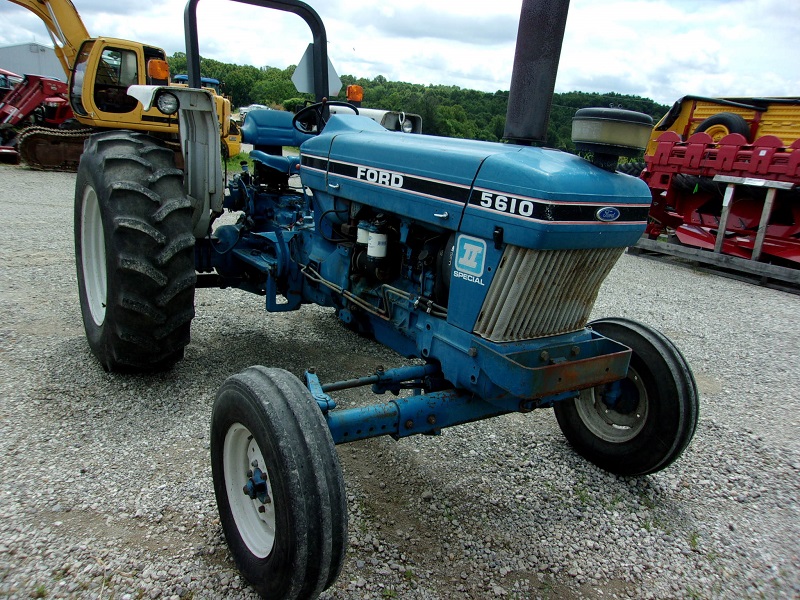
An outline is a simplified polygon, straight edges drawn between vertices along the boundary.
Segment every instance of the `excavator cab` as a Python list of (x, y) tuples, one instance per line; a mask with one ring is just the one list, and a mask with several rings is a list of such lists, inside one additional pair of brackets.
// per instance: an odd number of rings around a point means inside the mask
[[(91, 37), (71, 0), (10, 0), (15, 4), (29, 10), (42, 20), (51, 36), (56, 54), (69, 80), (69, 102), (76, 120), (83, 128), (72, 127), (54, 133), (52, 128), (28, 127), (18, 137), (19, 154), (31, 167), (46, 169), (76, 169), (87, 136), (100, 129), (118, 129), (143, 131), (169, 141), (178, 140), (178, 114), (167, 115), (154, 108), (147, 110), (126, 92), (131, 85), (148, 85), (165, 86), (170, 84), (169, 68), (164, 50), (139, 42), (103, 37)], [(226, 155), (234, 156), (240, 149), (239, 133), (236, 128), (230, 129), (231, 116), (230, 101), (217, 94), (215, 102), (222, 146)]]
[(151, 67), (153, 63), (165, 62), (165, 55), (160, 49), (122, 40), (109, 38), (96, 38), (84, 41), (79, 50), (70, 75), (70, 103), (75, 113), (86, 124), (100, 127), (109, 126), (151, 131), (174, 132), (177, 124), (174, 117), (165, 116), (154, 109), (143, 111), (141, 105), (126, 93), (130, 85), (164, 85), (169, 76), (161, 69)]

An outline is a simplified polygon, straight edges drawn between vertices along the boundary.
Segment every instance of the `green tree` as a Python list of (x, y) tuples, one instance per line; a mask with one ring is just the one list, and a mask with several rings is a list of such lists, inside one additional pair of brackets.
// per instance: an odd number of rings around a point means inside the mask
[[(361, 85), (364, 90), (363, 107), (403, 111), (421, 115), (423, 122), (423, 132), (428, 134), (494, 141), (503, 140), (508, 102), (508, 91), (500, 90), (493, 93), (442, 85), (425, 85), (391, 81), (381, 74), (369, 79), (345, 74), (341, 76), (343, 86), (340, 95), (341, 100), (348, 85)], [(234, 106), (258, 103), (290, 110), (312, 99), (310, 95), (298, 93), (291, 81), (295, 65), (282, 69), (266, 65), (259, 67), (223, 63), (216, 60), (201, 58), (201, 74), (221, 81)], [(574, 153), (571, 137), (572, 118), (577, 110), (588, 107), (617, 107), (647, 113), (657, 120), (669, 109), (649, 99), (610, 92), (602, 94), (573, 91), (553, 95), (546, 145)], [(172, 75), (186, 72), (186, 55), (179, 52), (168, 59)]]

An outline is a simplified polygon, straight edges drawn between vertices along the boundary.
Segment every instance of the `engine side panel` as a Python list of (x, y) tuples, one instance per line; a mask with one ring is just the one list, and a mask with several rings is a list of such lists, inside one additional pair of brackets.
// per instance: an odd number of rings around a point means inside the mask
[(407, 136), (388, 131), (366, 118), (349, 115), (335, 115), (330, 121), (321, 135), (301, 147), (303, 181), (313, 189), (321, 189), (320, 174), (325, 173), (327, 190), (349, 200), (368, 205), (378, 210), (399, 214), (421, 222), (451, 230), (457, 229), (475, 177), (483, 161), (493, 153), (514, 151), (514, 147), (464, 140), (454, 140), (429, 136)]
[(334, 116), (322, 134), (302, 146), (302, 171), (305, 185), (384, 211), (401, 215), (410, 219), (494, 241), (497, 227), (502, 228), (502, 241), (522, 247), (544, 249), (622, 247), (634, 244), (644, 230), (650, 201), (649, 189), (641, 181), (594, 167), (581, 158), (554, 150), (424, 136), (400, 136), (376, 127), (363, 117)]

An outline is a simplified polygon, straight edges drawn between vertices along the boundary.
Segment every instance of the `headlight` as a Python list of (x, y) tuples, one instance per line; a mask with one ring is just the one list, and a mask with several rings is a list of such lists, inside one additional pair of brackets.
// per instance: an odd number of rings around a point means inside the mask
[(401, 126), (403, 132), (406, 133), (412, 133), (414, 128), (413, 122), (408, 118), (406, 118), (403, 122)]
[(173, 93), (166, 92), (159, 95), (156, 101), (156, 105), (159, 111), (167, 115), (171, 115), (177, 112), (179, 108), (179, 103), (178, 99)]

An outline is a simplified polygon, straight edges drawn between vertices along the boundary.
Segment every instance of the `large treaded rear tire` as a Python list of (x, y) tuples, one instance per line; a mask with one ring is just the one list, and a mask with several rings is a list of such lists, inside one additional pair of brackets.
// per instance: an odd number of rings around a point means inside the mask
[(192, 204), (183, 192), (183, 172), (175, 167), (173, 152), (145, 134), (122, 131), (114, 131), (93, 135), (88, 141), (80, 162), (76, 183), (74, 220), (76, 265), (81, 309), (86, 335), (92, 351), (106, 370), (130, 372), (164, 370), (181, 359), (190, 338), (190, 324), (194, 314), (194, 290), (196, 279), (194, 264), (194, 238), (192, 234)]
[(646, 168), (646, 163), (643, 161), (629, 161), (631, 162), (619, 163), (616, 170), (621, 173), (635, 177), (639, 177), (644, 169)]

